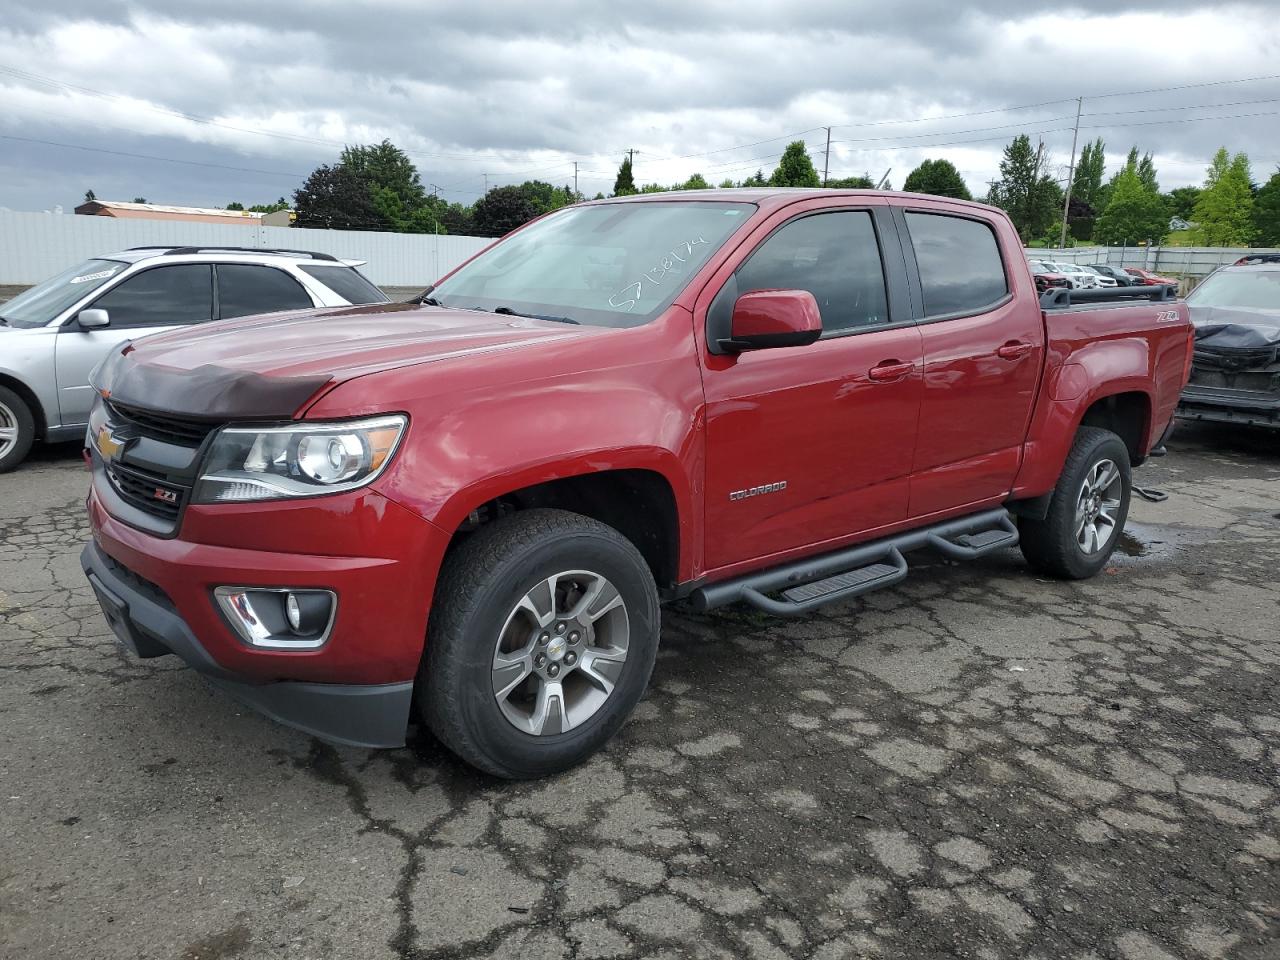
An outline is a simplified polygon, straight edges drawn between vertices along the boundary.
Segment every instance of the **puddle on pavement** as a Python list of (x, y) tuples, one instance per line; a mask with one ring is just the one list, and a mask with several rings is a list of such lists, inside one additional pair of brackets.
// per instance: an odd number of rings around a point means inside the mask
[(1196, 528), (1184, 528), (1154, 524), (1139, 523), (1129, 520), (1117, 540), (1116, 553), (1131, 558), (1163, 559), (1173, 555), (1180, 547), (1204, 542), (1208, 537), (1209, 531)]

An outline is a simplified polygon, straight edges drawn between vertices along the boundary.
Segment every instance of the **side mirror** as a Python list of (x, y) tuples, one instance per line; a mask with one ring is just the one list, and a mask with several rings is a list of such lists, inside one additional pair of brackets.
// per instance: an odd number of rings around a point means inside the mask
[(732, 312), (730, 337), (719, 341), (718, 346), (726, 352), (739, 352), (747, 350), (808, 345), (820, 338), (822, 331), (821, 315), (815, 299), (810, 292), (801, 290), (763, 290), (744, 294), (737, 299)]
[(80, 327), (85, 330), (104, 328), (110, 326), (110, 318), (107, 310), (98, 308), (92, 308), (79, 311), (77, 320)]

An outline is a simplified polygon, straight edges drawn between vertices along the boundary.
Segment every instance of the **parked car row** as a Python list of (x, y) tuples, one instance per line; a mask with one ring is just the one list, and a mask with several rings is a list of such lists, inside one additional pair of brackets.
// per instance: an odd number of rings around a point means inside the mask
[(1140, 268), (1120, 267), (1104, 264), (1078, 264), (1031, 258), (1028, 262), (1036, 279), (1037, 287), (1042, 291), (1054, 287), (1066, 287), (1072, 289), (1090, 289), (1141, 286), (1164, 286), (1177, 287), (1179, 281)]

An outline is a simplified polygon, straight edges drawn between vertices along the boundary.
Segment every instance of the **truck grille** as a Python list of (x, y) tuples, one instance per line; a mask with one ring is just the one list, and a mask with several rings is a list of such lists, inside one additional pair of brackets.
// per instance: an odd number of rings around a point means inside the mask
[(1250, 370), (1260, 370), (1276, 362), (1278, 351), (1276, 347), (1262, 347), (1227, 350), (1215, 350), (1207, 348), (1197, 348), (1194, 357), (1196, 365), (1207, 368), (1229, 371)]
[(113, 421), (133, 426), (140, 435), (168, 443), (191, 448), (199, 447), (211, 432), (221, 426), (220, 422), (172, 416), (108, 401)]
[(106, 473), (114, 491), (129, 505), (149, 515), (175, 525), (190, 488), (170, 482), (162, 476), (113, 462), (106, 465)]

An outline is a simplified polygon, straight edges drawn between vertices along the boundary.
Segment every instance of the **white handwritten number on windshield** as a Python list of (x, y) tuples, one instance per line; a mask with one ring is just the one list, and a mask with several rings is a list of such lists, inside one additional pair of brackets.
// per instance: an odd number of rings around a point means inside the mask
[(693, 256), (693, 247), (709, 243), (700, 235), (698, 239), (682, 243), (663, 256), (659, 264), (642, 275), (639, 279), (623, 288), (609, 299), (609, 305), (615, 309), (623, 311), (631, 311), (637, 306), (643, 294), (645, 281), (655, 286), (660, 286), (665, 277), (675, 269), (677, 263), (684, 264)]

